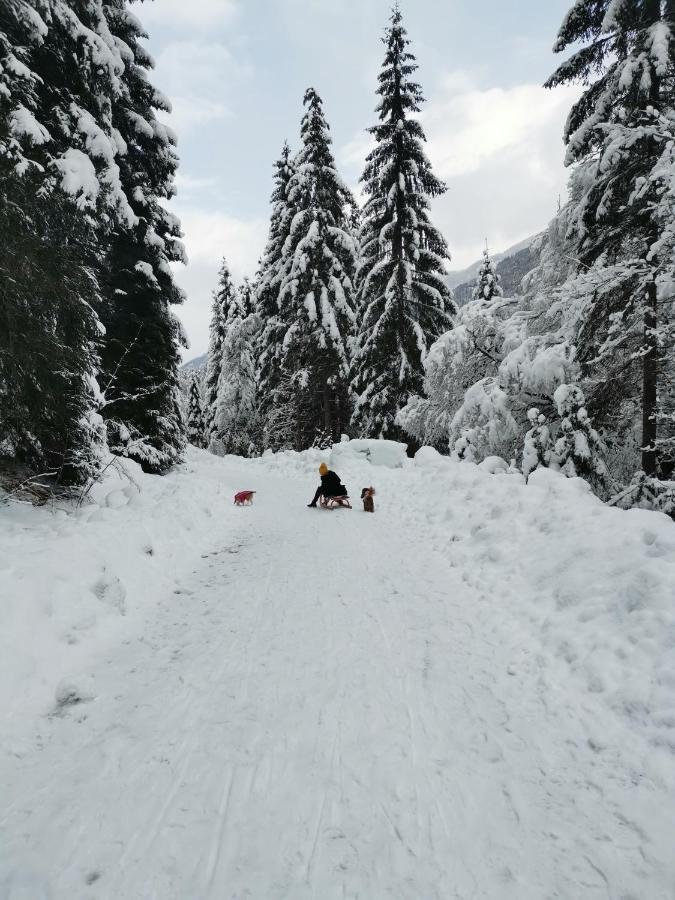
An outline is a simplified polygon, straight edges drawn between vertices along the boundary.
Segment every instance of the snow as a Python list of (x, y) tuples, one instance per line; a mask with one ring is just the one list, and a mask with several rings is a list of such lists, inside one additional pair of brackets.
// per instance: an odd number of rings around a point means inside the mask
[[(641, 510), (626, 512), (602, 505), (583, 482), (540, 467), (529, 476), (453, 461), (425, 447), (409, 460), (395, 443), (345, 441), (328, 451), (285, 452), (250, 461), (190, 450), (187, 463), (163, 478), (147, 476), (125, 460), (77, 511), (0, 505), (0, 706), (4, 734), (0, 752), (0, 896), (11, 898), (258, 898), (403, 900), (452, 897), (538, 900), (544, 897), (670, 899), (675, 876), (672, 837), (675, 820), (675, 529), (666, 516)], [(376, 512), (306, 510), (327, 455), (355, 499), (367, 484), (376, 487)], [(243, 488), (257, 491), (252, 507), (233, 507), (232, 495)]]
[(54, 161), (54, 166), (61, 172), (61, 187), (67, 193), (76, 198), (77, 205), (83, 208), (94, 208), (99, 194), (100, 187), (95, 167), (88, 155), (75, 148), (68, 148), (62, 156)]
[(51, 137), (47, 129), (40, 123), (36, 119), (32, 113), (25, 106), (19, 105), (11, 112), (10, 119), (10, 128), (13, 135), (17, 137), (27, 137), (33, 145), (41, 145), (49, 141)]
[(391, 468), (400, 468), (404, 466), (407, 458), (406, 445), (395, 441), (387, 440), (356, 439), (341, 442), (333, 446), (330, 455), (330, 466), (336, 468), (352, 460), (364, 460), (378, 466), (385, 466)]

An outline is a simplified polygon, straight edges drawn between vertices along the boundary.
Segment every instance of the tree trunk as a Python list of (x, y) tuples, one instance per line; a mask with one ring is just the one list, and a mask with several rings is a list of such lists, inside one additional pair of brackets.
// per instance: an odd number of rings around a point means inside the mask
[(325, 384), (323, 390), (324, 423), (324, 428), (326, 433), (332, 440), (334, 436), (333, 433), (333, 422), (331, 406), (331, 390), (328, 384)]
[(657, 339), (656, 335), (657, 315), (657, 297), (655, 280), (651, 280), (646, 287), (645, 296), (644, 321), (644, 343), (642, 399), (642, 468), (647, 476), (653, 477), (657, 475), (656, 452), (656, 442), (657, 432), (656, 417), (657, 395)]

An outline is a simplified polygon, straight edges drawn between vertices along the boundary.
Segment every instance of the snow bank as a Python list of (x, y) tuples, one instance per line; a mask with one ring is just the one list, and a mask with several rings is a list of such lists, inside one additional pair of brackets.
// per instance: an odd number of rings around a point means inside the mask
[(95, 686), (86, 684), (85, 674), (92, 660), (142, 628), (146, 609), (173, 594), (182, 571), (191, 566), (195, 555), (226, 540), (232, 526), (231, 498), (234, 488), (220, 484), (222, 470), (215, 458), (192, 450), (186, 464), (164, 478), (147, 476), (130, 460), (110, 469), (103, 483), (94, 487), (89, 503), (80, 508), (36, 508), (12, 503), (0, 504), (0, 709), (7, 714), (45, 710), (66, 702), (85, 702), (96, 694)]
[[(587, 482), (542, 468), (535, 471), (527, 481), (497, 456), (479, 465), (455, 461), (426, 446), (407, 461), (402, 445), (374, 447), (378, 442), (349, 441), (333, 447), (330, 453), (317, 450), (271, 454), (251, 465), (303, 479), (308, 500), (318, 482), (318, 465), (324, 460), (337, 470), (359, 509), (360, 488), (372, 484), (376, 489), (376, 513), (398, 521), (409, 537), (412, 554), (418, 540), (428, 541), (460, 571), (467, 586), (467, 598), (481, 596), (481, 616), (500, 619), (506, 632), (521, 629), (525, 657), (531, 658), (531, 646), (539, 648), (531, 677), (538, 677), (544, 669), (553, 680), (573, 678), (580, 689), (598, 698), (655, 742), (675, 748), (675, 526), (666, 515), (640, 510), (622, 511), (605, 505), (591, 493)], [(384, 465), (374, 466), (373, 460), (385, 460)], [(393, 460), (403, 468), (391, 468)]]
[(332, 468), (337, 469), (342, 465), (358, 460), (390, 468), (403, 468), (407, 462), (407, 448), (406, 444), (388, 440), (379, 440), (357, 439), (346, 441), (333, 445), (330, 455), (329, 464)]
[(548, 669), (562, 663), (561, 672), (573, 677), (585, 691), (602, 698), (616, 713), (629, 719), (654, 742), (675, 749), (675, 526), (666, 515), (640, 510), (622, 511), (606, 506), (592, 494), (586, 482), (542, 468), (532, 473), (527, 484), (519, 474), (498, 474), (500, 465), (478, 466), (435, 456), (426, 450), (417, 454), (414, 472), (404, 473), (410, 481), (402, 514), (407, 528), (428, 527), (433, 544), (463, 573), (468, 585), (479, 591), (489, 617), (500, 616), (508, 627), (524, 627), (523, 646), (534, 636), (542, 654), (538, 665)]

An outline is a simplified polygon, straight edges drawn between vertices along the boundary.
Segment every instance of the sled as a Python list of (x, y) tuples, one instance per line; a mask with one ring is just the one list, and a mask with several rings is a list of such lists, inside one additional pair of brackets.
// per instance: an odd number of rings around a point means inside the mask
[(348, 495), (341, 497), (322, 497), (320, 503), (322, 508), (329, 509), (345, 508), (352, 509)]

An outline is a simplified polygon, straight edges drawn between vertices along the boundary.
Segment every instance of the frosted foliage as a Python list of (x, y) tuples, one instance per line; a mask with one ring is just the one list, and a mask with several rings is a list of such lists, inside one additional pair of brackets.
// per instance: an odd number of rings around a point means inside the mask
[(607, 478), (606, 466), (602, 457), (604, 446), (599, 436), (593, 427), (587, 412), (583, 393), (577, 385), (562, 384), (558, 387), (554, 395), (557, 412), (561, 419), (560, 430), (562, 435), (555, 441), (554, 458), (557, 465), (563, 473), (570, 477), (584, 477), (592, 483), (599, 492), (603, 491)]
[(255, 316), (244, 318), (236, 316), (227, 323), (222, 349), (221, 362), (212, 432), (210, 436), (210, 448), (217, 453), (221, 452), (250, 455), (256, 411), (256, 384), (253, 346), (256, 332), (259, 324)]
[(533, 471), (541, 466), (550, 467), (553, 457), (553, 443), (546, 417), (540, 413), (538, 409), (533, 408), (528, 411), (528, 419), (531, 425), (525, 436), (522, 454), (522, 472), (527, 477)]

